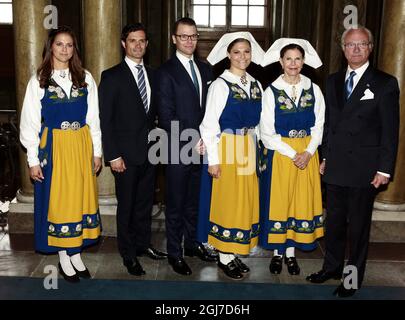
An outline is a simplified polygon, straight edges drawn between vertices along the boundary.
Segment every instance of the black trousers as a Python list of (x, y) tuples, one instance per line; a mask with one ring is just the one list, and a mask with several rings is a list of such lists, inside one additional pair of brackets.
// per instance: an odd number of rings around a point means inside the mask
[(373, 206), (374, 200), (377, 192), (373, 186), (363, 188), (345, 187), (328, 184), (326, 186), (326, 205), (327, 213), (326, 218), (325, 233), (326, 253), (324, 261), (323, 269), (329, 272), (343, 272), (345, 256), (346, 244), (348, 244), (348, 260), (347, 265), (351, 265), (356, 267), (358, 272), (358, 286), (361, 286), (364, 276), (368, 251), (369, 239)]
[(184, 237), (184, 248), (193, 248), (196, 244), (196, 230), (198, 218), (199, 191), (200, 187), (201, 171), (201, 166), (196, 164), (182, 165), (184, 164), (169, 164), (166, 168), (166, 210), (165, 214), (167, 245), (167, 251), (169, 256), (176, 258), (183, 257), (182, 242)]
[(127, 169), (121, 173), (113, 172), (115, 178), (116, 194), (118, 204), (116, 217), (117, 221), (117, 238), (119, 253), (125, 259), (132, 259), (136, 257), (137, 250), (143, 250), (149, 247), (151, 243), (151, 215), (154, 197), (155, 175), (155, 166), (150, 164), (147, 160), (143, 165), (133, 166), (127, 166)]

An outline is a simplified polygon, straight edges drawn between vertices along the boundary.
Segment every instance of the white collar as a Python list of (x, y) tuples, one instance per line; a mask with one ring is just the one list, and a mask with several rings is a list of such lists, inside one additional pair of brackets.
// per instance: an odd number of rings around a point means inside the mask
[(349, 65), (346, 72), (346, 76), (345, 79), (348, 78), (348, 77), (352, 71), (355, 71), (357, 76), (359, 80), (360, 79), (369, 66), (369, 62), (368, 60), (365, 64), (360, 67), (356, 69), (352, 69)]
[(67, 69), (57, 69), (59, 70), (53, 69), (52, 76), (53, 77), (62, 81), (70, 80), (70, 75), (69, 68), (65, 68)]
[[(282, 75), (281, 75), (271, 84), (278, 89), (282, 89), (283, 90), (288, 89), (293, 86), (292, 85), (286, 82), (282, 77)], [(311, 86), (311, 80), (307, 77), (301, 74), (300, 75), (300, 82), (297, 83), (296, 86), (301, 87), (305, 90), (308, 90)]]
[(143, 60), (138, 64), (132, 60), (127, 56), (126, 55), (125, 59), (124, 59), (127, 64), (131, 70), (133, 70), (137, 67), (136, 66), (140, 65), (144, 66), (143, 64)]
[[(222, 77), (226, 80), (233, 83), (237, 82), (238, 84), (240, 81), (240, 79), (241, 77), (230, 72), (229, 69), (227, 69), (222, 73), (221, 77)], [(255, 80), (251, 75), (246, 72), (246, 77), (249, 82), (254, 82)]]
[(194, 55), (193, 55), (189, 58), (185, 56), (177, 50), (176, 51), (176, 55), (177, 57), (183, 65), (189, 64), (190, 59), (191, 60), (195, 63), (194, 59)]

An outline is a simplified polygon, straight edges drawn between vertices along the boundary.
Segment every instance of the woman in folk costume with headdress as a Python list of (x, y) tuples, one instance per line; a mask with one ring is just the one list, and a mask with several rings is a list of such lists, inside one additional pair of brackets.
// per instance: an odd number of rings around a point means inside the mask
[(324, 98), (319, 87), (301, 73), (304, 63), (314, 68), (320, 67), (322, 63), (315, 50), (308, 41), (300, 39), (284, 38), (277, 40), (266, 53), (262, 62), (262, 66), (277, 62), (281, 64), (283, 72), (265, 91), (263, 98), (263, 109), (260, 122), (260, 128), (261, 140), (265, 148), (261, 150), (261, 169), (264, 170), (260, 178), (260, 231), (259, 242), (261, 247), (275, 251), (269, 267), (271, 273), (278, 274), (282, 271), (283, 258), (290, 274), (295, 275), (300, 274), (300, 268), (295, 257), (295, 248), (306, 251), (314, 250), (317, 245), (317, 239), (323, 236), (323, 227), (321, 185), (319, 169), (319, 161), (317, 149), (322, 139), (325, 108)]
[(61, 27), (50, 32), (44, 51), (44, 57), (36, 75), (32, 76), (28, 84), (21, 114), (20, 131), (20, 140), (27, 150), (30, 177), (34, 182), (34, 230), (36, 251), (44, 253), (59, 253), (59, 271), (68, 282), (79, 282), (79, 277), (90, 279), (91, 275), (81, 259), (81, 252), (83, 247), (96, 243), (100, 235), (101, 224), (98, 203), (96, 173), (101, 167), (102, 152), (97, 87), (93, 77), (81, 65), (76, 37), (70, 27)]
[(223, 35), (206, 59), (213, 65), (228, 57), (230, 64), (230, 68), (224, 71), (220, 77), (211, 84), (208, 93), (205, 116), (200, 126), (201, 136), (206, 147), (208, 165), (204, 166), (201, 186), (198, 237), (201, 242), (207, 242), (219, 251), (219, 258), (218, 265), (229, 278), (236, 279), (243, 279), (243, 274), (249, 272), (249, 268), (235, 254), (246, 255), (258, 244), (259, 202), (258, 179), (256, 173), (256, 133), (259, 123), (261, 110), (262, 88), (259, 82), (245, 71), (252, 61), (258, 64), (261, 62), (264, 52), (249, 32), (236, 32)]

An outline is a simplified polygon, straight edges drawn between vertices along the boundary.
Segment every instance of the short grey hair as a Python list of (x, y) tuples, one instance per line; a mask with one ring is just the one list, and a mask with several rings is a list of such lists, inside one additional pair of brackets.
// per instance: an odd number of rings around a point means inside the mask
[(354, 30), (359, 30), (364, 31), (368, 36), (369, 45), (370, 43), (373, 47), (374, 42), (374, 38), (372, 32), (367, 28), (363, 26), (359, 25), (356, 26), (358, 27), (353, 27), (346, 29), (343, 33), (341, 37), (341, 46), (343, 51), (345, 48), (345, 39), (348, 33)]

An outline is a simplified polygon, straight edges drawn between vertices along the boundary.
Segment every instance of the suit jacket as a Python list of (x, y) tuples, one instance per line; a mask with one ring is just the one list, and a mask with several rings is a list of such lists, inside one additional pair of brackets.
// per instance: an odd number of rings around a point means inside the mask
[(168, 132), (170, 137), (171, 120), (175, 120), (179, 121), (180, 135), (182, 130), (190, 128), (198, 130), (204, 116), (206, 100), (209, 82), (213, 79), (212, 71), (209, 65), (195, 59), (195, 62), (201, 75), (202, 87), (201, 96), (202, 94), (202, 102), (200, 106), (200, 101), (191, 78), (175, 54), (159, 68), (158, 73), (159, 84), (158, 85), (158, 116), (159, 126)]
[(125, 61), (120, 62), (122, 63), (102, 72), (99, 88), (100, 118), (104, 156), (106, 163), (117, 158), (122, 157), (127, 165), (139, 165), (144, 163), (147, 159), (148, 147), (148, 134), (155, 126), (156, 111), (154, 98), (155, 90), (155, 72), (150, 68), (145, 66), (148, 78), (151, 88), (151, 101), (148, 113), (146, 113), (139, 91), (137, 84), (130, 69)]
[[(358, 187), (368, 187), (378, 171), (393, 175), (397, 151), (399, 130), (399, 89), (397, 80), (392, 76), (369, 66), (346, 102), (344, 95), (344, 88), (346, 69), (334, 74), (327, 79), (326, 94), (326, 114), (324, 134), (322, 149), (322, 154), (326, 161), (325, 172), (323, 178), (324, 182), (341, 186)], [(374, 99), (360, 100), (367, 92), (370, 97), (374, 94)]]

